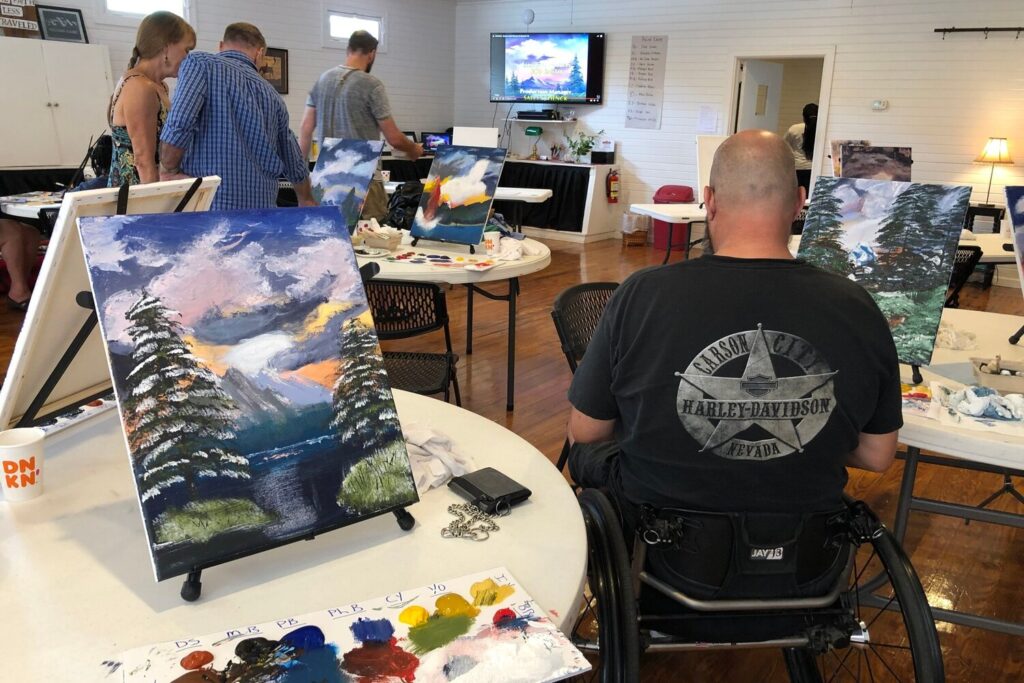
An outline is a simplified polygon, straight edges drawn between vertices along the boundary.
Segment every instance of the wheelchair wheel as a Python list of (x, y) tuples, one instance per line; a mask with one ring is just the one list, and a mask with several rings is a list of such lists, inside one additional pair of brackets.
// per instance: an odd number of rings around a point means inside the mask
[(629, 559), (616, 512), (606, 496), (600, 491), (589, 489), (582, 492), (579, 498), (586, 526), (589, 552), (588, 573), (588, 589), (585, 594), (585, 603), (574, 625), (571, 637), (574, 644), (585, 653), (599, 655), (599, 662), (590, 678), (605, 683), (633, 682), (639, 679), (639, 637), (635, 596), (632, 585)]
[(794, 683), (818, 681), (916, 681), (920, 683), (940, 682), (945, 680), (941, 651), (933, 619), (922, 586), (907, 557), (896, 540), (863, 503), (852, 503), (851, 537), (858, 546), (849, 590), (842, 597), (843, 604), (852, 616), (855, 626), (849, 637), (831, 638), (825, 634), (806, 649), (785, 651), (786, 664)]

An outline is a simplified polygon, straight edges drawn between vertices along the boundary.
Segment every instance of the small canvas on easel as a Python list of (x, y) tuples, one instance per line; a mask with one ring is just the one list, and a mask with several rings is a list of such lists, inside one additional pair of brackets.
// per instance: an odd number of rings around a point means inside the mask
[(1007, 213), (1012, 224), (1014, 250), (1020, 278), (1024, 284), (1024, 186), (1006, 186), (1005, 191)]
[(442, 146), (436, 152), (411, 229), (414, 238), (475, 245), (480, 243), (505, 160), (507, 149), (463, 146)]
[(348, 232), (333, 207), (81, 219), (80, 231), (157, 580), (251, 554), (403, 507), (418, 500), (405, 447)]
[(331, 205), (339, 207), (343, 222), (351, 234), (363, 209), (370, 183), (377, 168), (383, 145), (381, 140), (358, 140), (325, 138), (315, 166), (311, 174), (312, 191), (315, 199), (322, 205)]
[(428, 683), (490, 683), (494, 681), (527, 681), (541, 683), (562, 680), (590, 670), (590, 664), (558, 629), (505, 568), (498, 568), (336, 608), (205, 635), (184, 634), (176, 641), (142, 647), (123, 653), (118, 664), (125, 683), (183, 683), (187, 681), (248, 681), (254, 683), (384, 681)]
[(900, 362), (922, 366), (930, 362), (960, 233), (968, 206), (971, 187), (949, 186), (842, 178), (820, 177), (815, 185), (801, 239), (799, 257), (814, 265), (856, 281), (868, 291), (888, 321)]

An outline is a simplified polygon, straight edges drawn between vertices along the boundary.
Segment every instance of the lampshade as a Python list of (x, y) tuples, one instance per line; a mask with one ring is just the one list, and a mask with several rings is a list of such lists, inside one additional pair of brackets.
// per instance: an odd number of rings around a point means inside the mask
[(1009, 154), (1007, 142), (1007, 138), (1002, 138), (990, 137), (982, 152), (974, 161), (980, 163), (1003, 164), (1014, 164)]
[(525, 135), (530, 136), (540, 136), (544, 130), (539, 126), (528, 126), (525, 130)]

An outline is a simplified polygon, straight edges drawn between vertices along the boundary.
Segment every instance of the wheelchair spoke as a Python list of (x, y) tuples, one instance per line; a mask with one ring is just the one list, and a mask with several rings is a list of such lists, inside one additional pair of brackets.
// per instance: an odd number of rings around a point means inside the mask
[[(857, 681), (858, 677), (846, 664), (846, 660), (849, 653), (841, 659), (838, 656), (834, 651), (831, 651), (833, 655), (839, 662), (841, 669), (846, 671), (849, 674)], [(833, 675), (833, 679), (840, 672), (837, 668), (836, 674)]]
[[(846, 668), (845, 663), (849, 656), (854, 651), (852, 648), (848, 648), (841, 660), (834, 650), (828, 650), (838, 661), (841, 668), (837, 668), (832, 675), (825, 683), (832, 683), (839, 674), (841, 670)], [(823, 677), (824, 675), (824, 662), (825, 656), (822, 657)]]
[(878, 659), (893, 676), (897, 681), (902, 681), (901, 677), (896, 673), (886, 660), (872, 645), (869, 649)]
[(867, 625), (866, 630), (869, 630), (872, 626), (878, 619), (881, 615), (887, 612), (890, 606), (895, 600), (895, 593), (891, 596), (890, 596), (884, 606), (878, 610), (878, 611)]
[(865, 663), (868, 673), (870, 680), (874, 683), (875, 679), (872, 668), (868, 659), (867, 653), (861, 651), (861, 662)]

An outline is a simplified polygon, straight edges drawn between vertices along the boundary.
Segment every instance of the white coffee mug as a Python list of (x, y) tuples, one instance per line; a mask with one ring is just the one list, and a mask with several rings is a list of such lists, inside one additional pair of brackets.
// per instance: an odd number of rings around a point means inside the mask
[(20, 502), (38, 497), (43, 492), (44, 430), (37, 428), (17, 428), (0, 432), (0, 489), (3, 493), (4, 499), (10, 502)]

